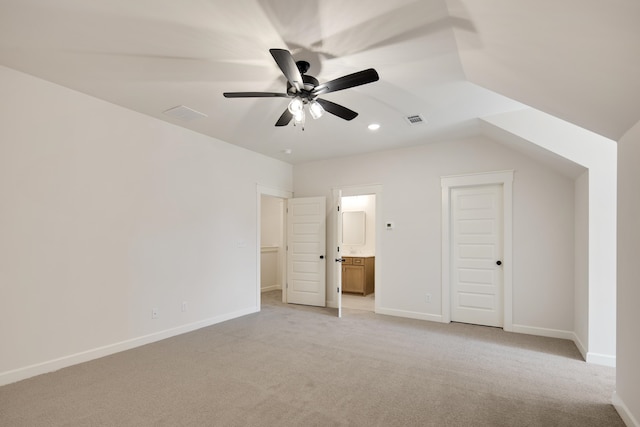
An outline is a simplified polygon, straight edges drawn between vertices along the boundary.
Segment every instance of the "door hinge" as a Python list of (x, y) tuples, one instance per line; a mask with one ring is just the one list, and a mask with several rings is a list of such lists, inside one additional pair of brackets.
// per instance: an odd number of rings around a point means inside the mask
[(288, 289), (288, 281), (286, 284), (286, 289)]
[(337, 250), (338, 254), (340, 252), (340, 248), (338, 245)]
[(337, 206), (337, 211), (340, 212), (340, 206)]
[(340, 293), (340, 289), (341, 288), (337, 287), (337, 293)]

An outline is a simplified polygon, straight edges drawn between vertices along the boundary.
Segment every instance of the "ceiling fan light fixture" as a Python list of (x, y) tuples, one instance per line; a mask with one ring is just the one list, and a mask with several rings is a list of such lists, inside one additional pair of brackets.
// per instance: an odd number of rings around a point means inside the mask
[(300, 124), (304, 125), (305, 117), (305, 113), (303, 109), (299, 110), (294, 113), (292, 113), (293, 115), (294, 120), (296, 124)]
[(294, 97), (290, 102), (288, 106), (289, 111), (295, 118), (297, 114), (303, 112), (303, 104), (304, 106), (302, 99), (298, 97)]
[(324, 113), (324, 109), (320, 103), (314, 100), (309, 103), (309, 111), (313, 119), (317, 119), (321, 117)]

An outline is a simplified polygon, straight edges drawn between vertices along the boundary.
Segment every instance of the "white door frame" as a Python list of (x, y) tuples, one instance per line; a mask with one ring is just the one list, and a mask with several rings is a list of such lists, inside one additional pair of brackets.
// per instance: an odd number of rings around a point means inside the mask
[(503, 305), (504, 325), (503, 330), (508, 331), (513, 331), (513, 290), (512, 286), (513, 262), (512, 252), (513, 228), (512, 206), (513, 202), (513, 170), (501, 171), (441, 177), (442, 195), (442, 264), (441, 268), (442, 276), (442, 323), (451, 323), (451, 244), (451, 188), (459, 187), (497, 184), (503, 187), (503, 224), (504, 228), (503, 237), (503, 276), (504, 298)]
[[(272, 188), (257, 184), (257, 216), (256, 220), (257, 244), (257, 253), (256, 257), (257, 261), (256, 292), (256, 306), (258, 312), (261, 308), (261, 249), (260, 245), (261, 239), (261, 196), (263, 195), (276, 197), (284, 199), (292, 198), (294, 192)], [(286, 283), (287, 268), (283, 268), (282, 275), (282, 281)], [(284, 232), (283, 241), (286, 246), (286, 227), (283, 227)], [(286, 302), (286, 293), (284, 288), (283, 291), (283, 302)], [(286, 225), (286, 212), (283, 219)]]
[[(333, 187), (332, 192), (333, 198), (337, 197), (338, 192), (341, 191), (341, 197), (364, 195), (375, 195), (376, 224), (375, 229), (376, 236), (375, 253), (375, 270), (374, 275), (375, 287), (374, 312), (379, 312), (384, 296), (384, 284), (381, 278), (383, 269), (383, 255), (382, 244), (384, 228), (384, 221), (382, 217), (382, 185), (378, 184), (372, 184), (368, 185), (347, 186)], [(331, 243), (335, 245), (338, 238), (337, 224), (332, 220), (330, 236), (333, 236)], [(335, 294), (337, 288), (342, 288), (341, 284), (335, 283), (335, 275), (332, 273), (330, 286), (329, 284), (327, 289), (333, 289), (333, 294)], [(328, 307), (337, 308), (337, 300), (330, 300), (327, 305)]]

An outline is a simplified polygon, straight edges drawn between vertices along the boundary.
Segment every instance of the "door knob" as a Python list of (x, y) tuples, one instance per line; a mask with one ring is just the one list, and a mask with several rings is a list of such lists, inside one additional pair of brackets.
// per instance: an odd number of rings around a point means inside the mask
[(499, 266), (502, 265), (502, 261), (499, 260), (495, 263)]
[(338, 258), (334, 260), (337, 262), (344, 262), (345, 260), (341, 258)]

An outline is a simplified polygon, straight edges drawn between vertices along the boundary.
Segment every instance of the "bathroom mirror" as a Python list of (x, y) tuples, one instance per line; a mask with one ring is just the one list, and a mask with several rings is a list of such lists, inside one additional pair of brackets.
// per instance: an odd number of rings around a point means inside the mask
[(365, 211), (352, 211), (350, 212), (343, 212), (342, 216), (343, 224), (342, 243), (346, 245), (365, 245)]

